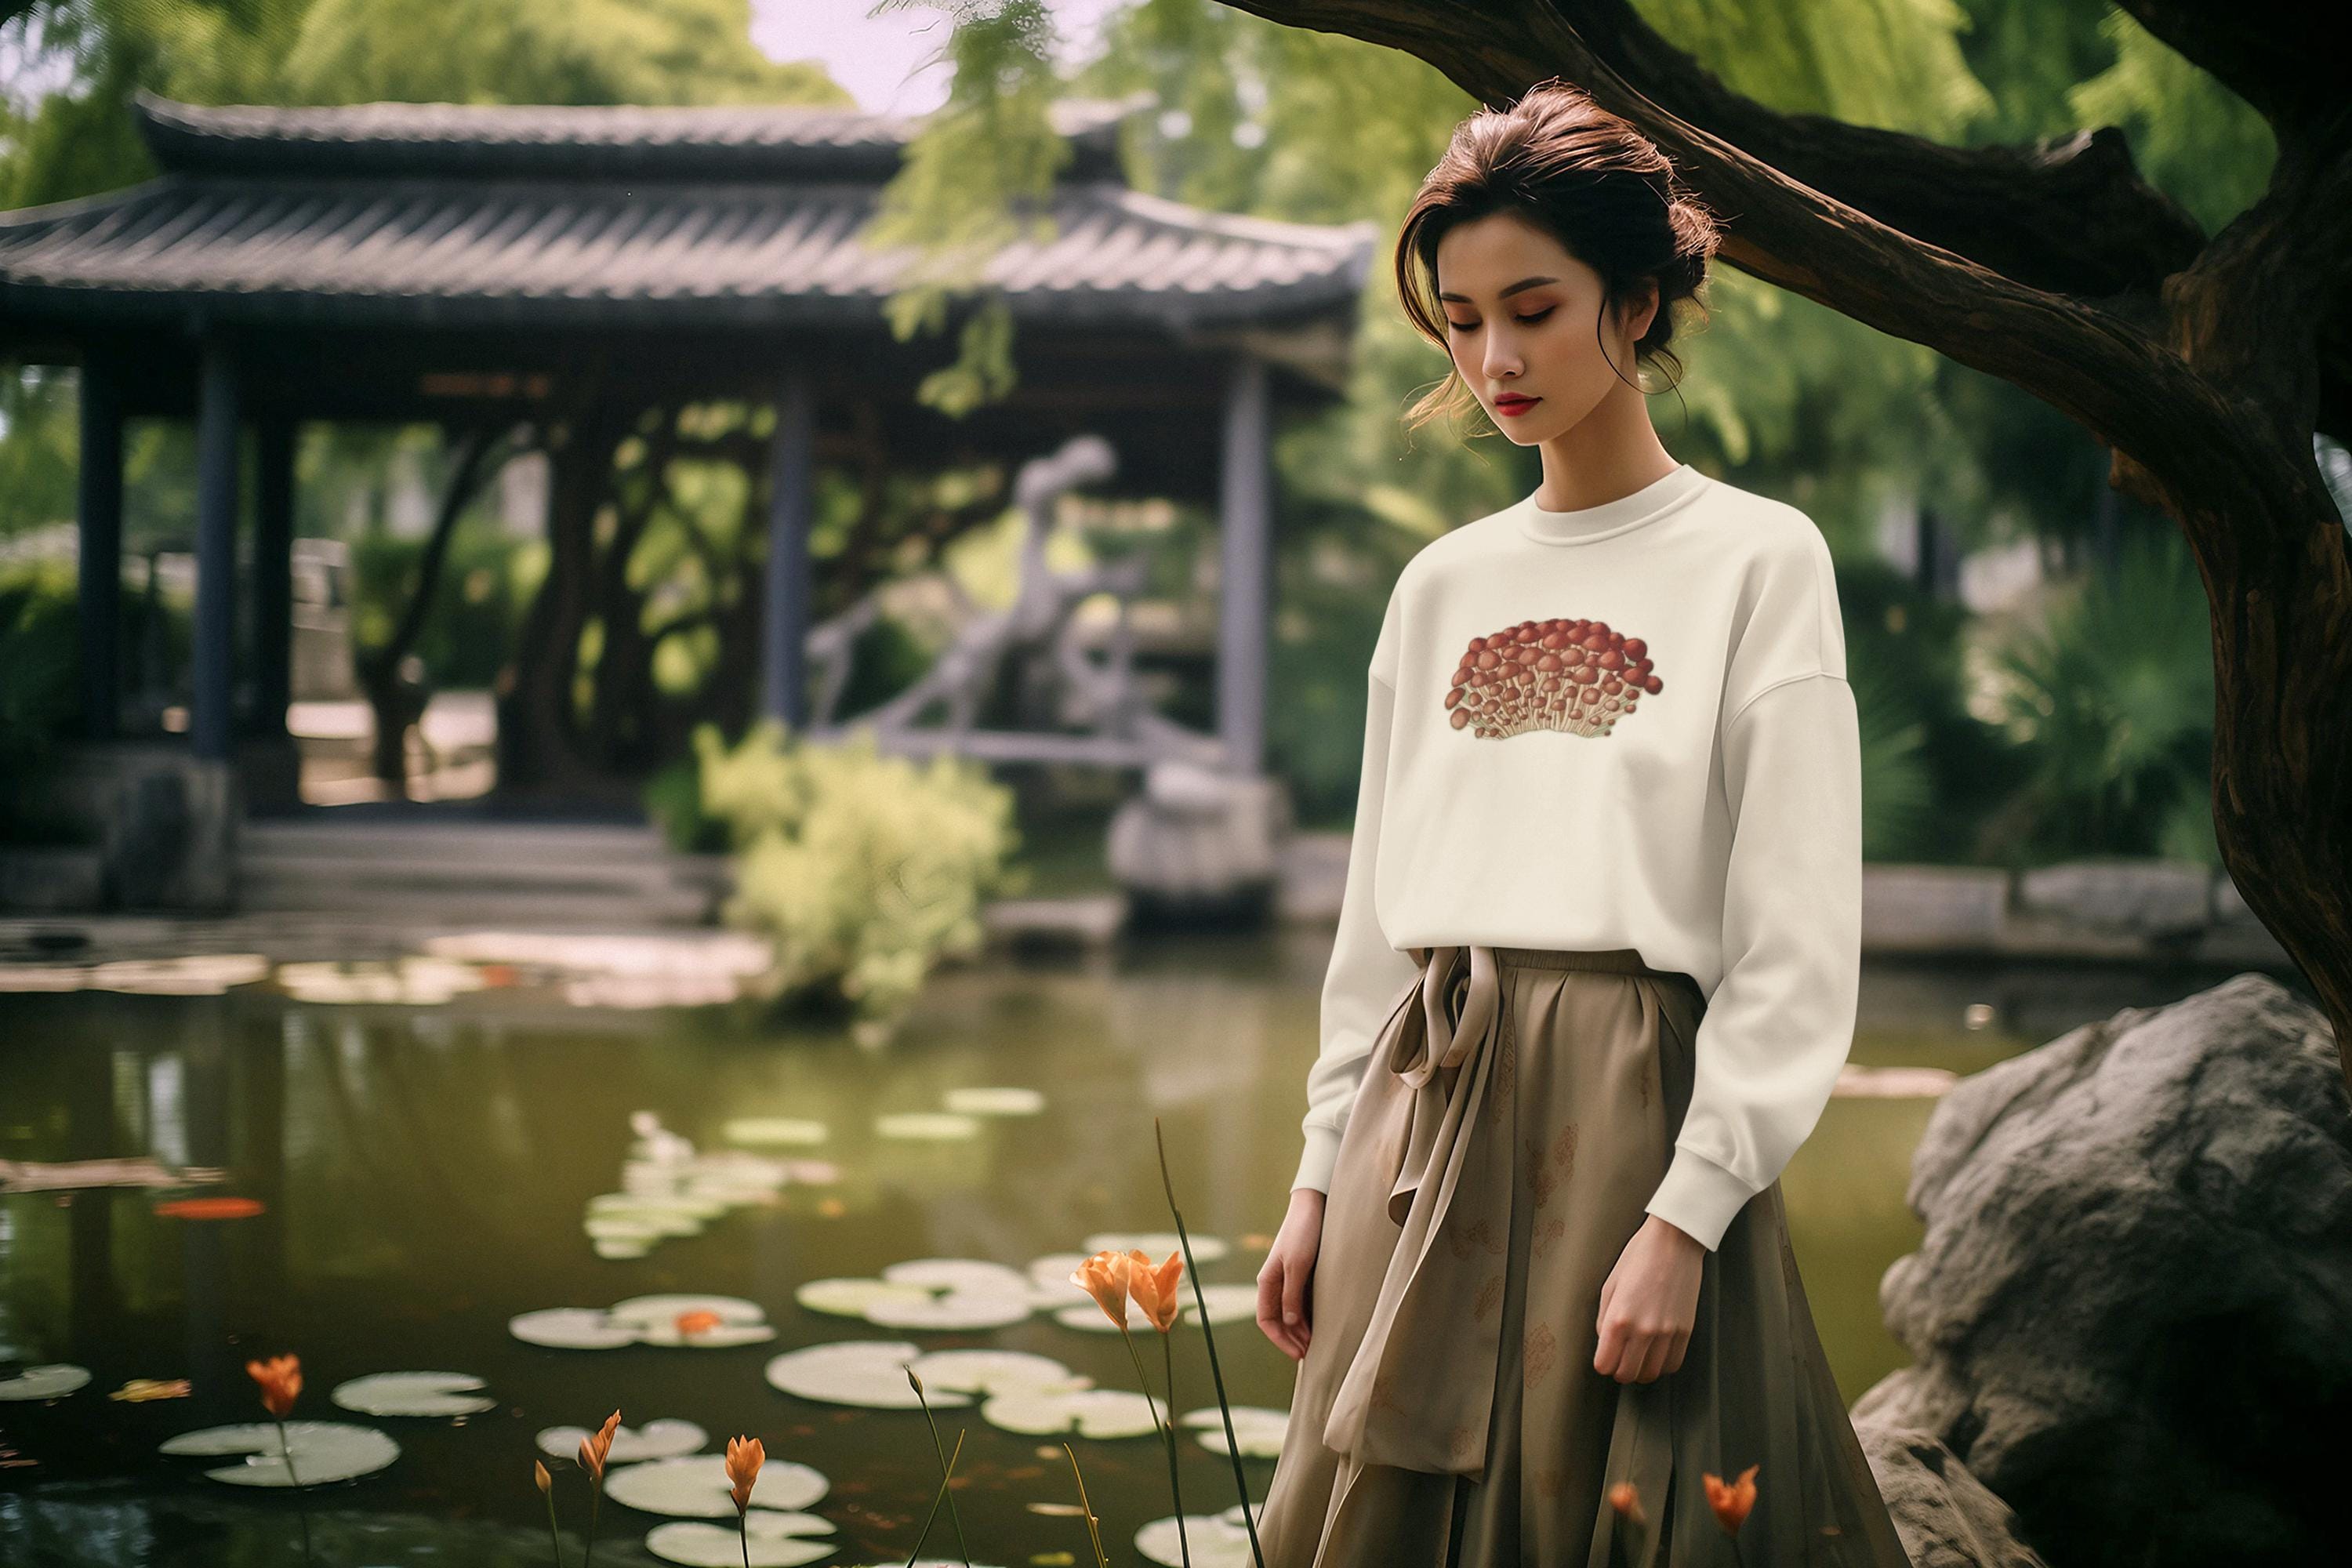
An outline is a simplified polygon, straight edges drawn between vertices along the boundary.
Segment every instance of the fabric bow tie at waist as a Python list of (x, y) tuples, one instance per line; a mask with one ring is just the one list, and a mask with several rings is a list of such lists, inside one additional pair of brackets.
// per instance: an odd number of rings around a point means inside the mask
[[(1482, 1478), (1498, 1363), (1502, 1278), (1509, 1237), (1513, 1128), (1477, 1128), (1496, 1065), (1501, 1020), (1497, 962), (1490, 946), (1411, 948), (1422, 969), (1420, 979), (1400, 996), (1383, 1030), (1391, 1047), (1373, 1065), (1391, 1070), (1411, 1092), (1403, 1103), (1402, 1158), (1386, 1201), (1390, 1219), (1401, 1228), (1360, 1344), (1334, 1396), (1325, 1432), (1326, 1447), (1360, 1463)], [(1444, 1257), (1429, 1257), (1442, 1234), (1448, 1244)], [(1458, 973), (1465, 951), (1470, 958), (1466, 975)]]

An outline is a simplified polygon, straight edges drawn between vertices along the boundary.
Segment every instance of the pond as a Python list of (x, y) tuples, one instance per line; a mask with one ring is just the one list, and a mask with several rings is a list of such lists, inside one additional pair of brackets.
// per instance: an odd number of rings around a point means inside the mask
[[(0, 1199), (0, 1362), (79, 1363), (93, 1381), (58, 1401), (0, 1404), (0, 1561), (11, 1564), (255, 1564), (300, 1562), (296, 1493), (221, 1486), (156, 1446), (176, 1433), (262, 1417), (247, 1358), (299, 1353), (307, 1383), (295, 1415), (380, 1427), (401, 1446), (388, 1468), (301, 1494), (320, 1563), (546, 1563), (551, 1550), (531, 1468), (541, 1428), (675, 1417), (701, 1426), (714, 1452), (739, 1431), (825, 1475), (835, 1563), (906, 1561), (936, 1489), (940, 1465), (922, 1411), (822, 1404), (771, 1387), (762, 1369), (792, 1348), (858, 1338), (1035, 1352), (1114, 1389), (1137, 1382), (1119, 1336), (1064, 1326), (1045, 1307), (1010, 1327), (895, 1330), (803, 1307), (798, 1288), (919, 1258), (982, 1259), (1020, 1268), (1104, 1233), (1169, 1231), (1152, 1139), (1157, 1116), (1190, 1230), (1230, 1246), (1202, 1279), (1249, 1284), (1286, 1203), (1328, 934), (1294, 928), (1269, 938), (1185, 934), (1085, 957), (1003, 958), (937, 974), (898, 1039), (877, 1049), (815, 1024), (778, 1023), (748, 1005), (636, 1009), (572, 1005), (530, 983), (469, 992), (430, 1005), (302, 1001), (267, 983), (209, 996), (0, 994), (0, 1162), (142, 1157), (222, 1172), (211, 1192), (258, 1200), (257, 1215), (212, 1221), (158, 1212), (181, 1188), (19, 1192)], [(1840, 1094), (1782, 1181), (1812, 1306), (1848, 1401), (1907, 1358), (1878, 1323), (1877, 1278), (1920, 1234), (1902, 1198), (1911, 1153), (1936, 1101), (1900, 1092)], [(1866, 965), (1857, 1065), (1970, 1072), (2119, 1007), (2170, 1002), (2225, 975), (2053, 966), (1892, 966)], [(656, 1240), (609, 1226), (605, 1258), (583, 1228), (593, 1198), (618, 1191), (642, 1112), (708, 1154), (751, 1119), (814, 1119), (829, 1131), (822, 1143), (755, 1151), (803, 1176)], [(945, 1443), (963, 1433), (955, 1505), (975, 1564), (1092, 1563), (1061, 1440), (996, 1429), (972, 1405), (935, 1412)], [(725, 1349), (633, 1344), (598, 1352), (521, 1343), (508, 1328), (518, 1314), (667, 1293), (745, 1299), (763, 1310), (774, 1339)], [(1151, 1436), (1073, 1439), (1112, 1563), (1139, 1563), (1135, 1531), (1170, 1512), (1164, 1453)], [(344, 1380), (405, 1370), (479, 1376), (496, 1407), (464, 1418), (352, 1415), (329, 1401)], [(1286, 1406), (1294, 1366), (1244, 1316), (1215, 1332), (1230, 1397), (1238, 1405)], [(975, 1087), (1041, 1090), (1040, 1113), (982, 1116), (970, 1138), (883, 1137), (877, 1118), (936, 1111)], [(1230, 1461), (1185, 1436), (1180, 1473), (1188, 1512), (1214, 1513), (1235, 1502)], [(599, 1516), (598, 1563), (651, 1563), (642, 1542), (661, 1519), (610, 1501)], [(1177, 1338), (1179, 1412), (1215, 1405), (1197, 1327)], [(556, 1465), (570, 1562), (580, 1562), (583, 1479)], [(131, 1403), (105, 1396), (135, 1378), (191, 1380), (187, 1396)], [(954, 1531), (941, 1513), (923, 1556), (960, 1561)], [(1262, 1496), (1272, 1460), (1249, 1458), (1252, 1497)], [(1140, 1340), (1159, 1387), (1157, 1334)]]

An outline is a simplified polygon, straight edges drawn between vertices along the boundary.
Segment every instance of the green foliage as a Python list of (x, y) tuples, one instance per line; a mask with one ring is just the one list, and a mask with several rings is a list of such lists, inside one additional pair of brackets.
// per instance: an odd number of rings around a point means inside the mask
[(1973, 618), (1962, 605), (1929, 593), (1887, 561), (1874, 557), (1839, 560), (1838, 591), (1847, 645), (1847, 668), (1861, 721), (1864, 773), (1864, 854), (1873, 860), (1942, 861), (1963, 858), (1978, 819), (1997, 806), (2019, 772), (1999, 731), (1969, 710), (1966, 638)]
[(27, 106), (0, 101), (0, 209), (116, 189), (156, 173), (125, 106), (139, 87), (197, 103), (335, 104), (379, 100), (579, 104), (793, 102), (853, 107), (854, 100), (813, 62), (772, 62), (751, 41), (749, 0), (80, 0), (45, 7), (37, 50), (24, 64), (63, 78), (65, 86)]
[(750, 39), (750, 0), (437, 0), (427, 5), (396, 0), (313, 0), (284, 68), (287, 101), (333, 103), (376, 98), (412, 101), (675, 104), (780, 100), (851, 102), (808, 63), (781, 65), (768, 59)]
[(982, 946), (981, 900), (1015, 879), (1007, 860), (1018, 843), (1013, 796), (979, 764), (942, 753), (924, 764), (878, 752), (870, 729), (838, 745), (815, 743), (763, 722), (730, 751), (710, 725), (694, 734), (704, 812), (726, 824), (736, 854), (737, 892), (727, 907), (729, 921), (765, 934), (775, 955), (770, 981), (779, 997), (846, 1002), (867, 1028), (884, 1029), (904, 1009), (940, 956), (971, 956)]
[(50, 367), (0, 365), (0, 540), (47, 525), (71, 521), (75, 515), (79, 443), (74, 406), (76, 382), (73, 373)]
[(2219, 864), (2210, 818), (2214, 691), (2209, 605), (2195, 565), (2176, 530), (2135, 535), (2121, 552), (2112, 581), (2094, 574), (2040, 629), (2021, 635), (1997, 655), (2004, 722), (2030, 765), (2023, 789), (2004, 814), (1991, 847), (2027, 859), (2085, 853), (2164, 854)]
[(2209, 234), (2216, 232), (2257, 199), (2267, 183), (2277, 148), (2267, 123), (2250, 105), (2120, 12), (2110, 12), (2104, 29), (2116, 48), (2114, 64), (2070, 91), (2069, 102), (2083, 125), (2116, 124), (2124, 129), (2141, 174), (2186, 206)]
[[(458, 523), (442, 565), (440, 580), (414, 648), (436, 688), (481, 689), (492, 686), (510, 652), (528, 604), (541, 547), (527, 546), (503, 532), (494, 521), (468, 517)], [(354, 656), (364, 658), (388, 644), (415, 590), (427, 541), (377, 531), (362, 534), (352, 543), (352, 628)]]
[[(956, 24), (943, 49), (956, 68), (949, 99), (908, 145), (901, 172), (885, 185), (864, 242), (875, 249), (907, 247), (912, 255), (908, 281), (885, 302), (885, 316), (898, 341), (947, 327), (953, 295), (974, 289), (990, 259), (1022, 239), (1041, 247), (1053, 241), (1058, 227), (1042, 207), (1071, 151), (1049, 122), (1050, 107), (1062, 89), (1049, 52), (1055, 31), (1043, 0), (921, 0), (920, 10), (950, 9)], [(918, 401), (956, 417), (1003, 396), (1014, 384), (1011, 310), (1001, 297), (991, 293), (964, 315), (956, 362), (928, 374), (917, 388)], [(918, 8), (917, 0), (880, 0), (874, 15)]]
[(48, 814), (44, 797), (57, 746), (78, 720), (79, 664), (74, 573), (69, 565), (47, 562), (0, 568), (0, 841), (45, 842), (70, 836)]

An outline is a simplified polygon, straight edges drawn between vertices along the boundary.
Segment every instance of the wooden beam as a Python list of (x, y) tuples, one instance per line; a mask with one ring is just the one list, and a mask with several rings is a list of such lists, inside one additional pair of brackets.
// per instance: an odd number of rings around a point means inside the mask
[(1234, 360), (1226, 393), (1221, 469), (1221, 562), (1217, 726), (1233, 770), (1246, 776), (1263, 768), (1269, 623), (1272, 526), (1269, 404), (1266, 363), (1252, 354)]
[(252, 721), (255, 734), (270, 738), (283, 737), (291, 692), (291, 554), (294, 529), (294, 458), (298, 422), (289, 410), (274, 407), (262, 412), (257, 423), (257, 509), (254, 561), (255, 616), (254, 663), (256, 700)]
[(84, 734), (93, 740), (111, 740), (117, 732), (120, 688), (121, 566), (122, 481), (122, 413), (116, 369), (111, 363), (92, 354), (80, 366), (78, 492), (79, 550), (78, 615), (80, 638)]
[(775, 423), (771, 449), (767, 554), (763, 581), (761, 715), (798, 731), (807, 720), (805, 640), (810, 625), (813, 601), (809, 544), (814, 497), (814, 396), (809, 374), (796, 363), (782, 374), (777, 388)]
[(194, 632), (194, 695), (190, 731), (194, 752), (202, 759), (226, 761), (232, 754), (232, 700), (237, 517), (239, 507), (239, 421), (237, 372), (232, 351), (224, 338), (207, 337), (202, 352), (197, 416), (196, 595)]

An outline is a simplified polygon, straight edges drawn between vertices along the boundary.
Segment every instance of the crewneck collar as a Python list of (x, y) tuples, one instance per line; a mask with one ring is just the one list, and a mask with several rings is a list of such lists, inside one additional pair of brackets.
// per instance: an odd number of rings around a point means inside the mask
[(1678, 510), (1694, 499), (1710, 481), (1686, 461), (1664, 476), (1628, 494), (1591, 507), (1553, 511), (1537, 506), (1533, 491), (1514, 508), (1521, 532), (1540, 542), (1560, 545), (1584, 544), (1626, 532)]

